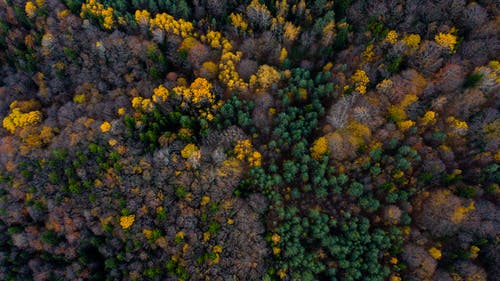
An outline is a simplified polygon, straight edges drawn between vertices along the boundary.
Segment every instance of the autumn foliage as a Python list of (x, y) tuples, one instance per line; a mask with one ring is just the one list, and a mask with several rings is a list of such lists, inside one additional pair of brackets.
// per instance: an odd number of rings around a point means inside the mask
[(0, 280), (369, 280), (495, 280), (498, 276), (498, 216), (500, 157), (498, 6), (494, 1), (328, 1), (324, 0), (230, 1), (13, 0), (0, 3)]

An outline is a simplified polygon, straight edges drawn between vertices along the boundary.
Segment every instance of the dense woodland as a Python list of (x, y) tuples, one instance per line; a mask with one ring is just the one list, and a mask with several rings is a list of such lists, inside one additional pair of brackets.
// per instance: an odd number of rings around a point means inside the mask
[(0, 0), (0, 213), (0, 280), (347, 280), (406, 280), (465, 281), (500, 280), (499, 222), (500, 142), (500, 7), (497, 1), (440, 0), (436, 1), (396, 0), (265, 0), (239, 1), (217, 0)]

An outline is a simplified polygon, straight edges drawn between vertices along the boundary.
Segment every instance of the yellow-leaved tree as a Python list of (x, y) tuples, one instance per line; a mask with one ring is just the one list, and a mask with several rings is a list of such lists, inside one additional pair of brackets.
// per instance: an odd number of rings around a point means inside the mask
[(311, 148), (311, 155), (314, 159), (319, 160), (325, 155), (329, 152), (328, 143), (327, 137), (323, 136), (315, 140)]
[(277, 71), (274, 67), (267, 65), (261, 65), (258, 70), (256, 74), (257, 75), (252, 75), (250, 78), (250, 85), (264, 90), (268, 89), (279, 81), (281, 76), (280, 75), (279, 71)]
[(30, 110), (36, 107), (36, 102), (32, 101), (23, 102), (13, 101), (10, 106), (11, 113), (3, 119), (2, 124), (4, 128), (12, 134), (16, 131), (17, 128), (21, 128), (29, 126), (37, 125), (41, 122), (42, 118), (42, 113), (37, 110)]

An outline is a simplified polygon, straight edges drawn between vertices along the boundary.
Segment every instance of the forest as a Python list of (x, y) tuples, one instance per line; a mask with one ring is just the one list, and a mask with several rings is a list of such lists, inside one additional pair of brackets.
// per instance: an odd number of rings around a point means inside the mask
[(500, 281), (500, 4), (493, 0), (334, 0), (0, 0), (0, 281), (83, 280), (142, 280), (385, 281)]

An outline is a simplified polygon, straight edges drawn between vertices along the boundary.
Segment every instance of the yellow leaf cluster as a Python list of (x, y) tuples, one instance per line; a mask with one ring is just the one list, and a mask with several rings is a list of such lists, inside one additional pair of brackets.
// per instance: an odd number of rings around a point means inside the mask
[(393, 30), (390, 30), (387, 34), (385, 40), (391, 44), (396, 44), (396, 43), (398, 39), (398, 35), (397, 31)]
[(19, 136), (23, 143), (25, 144), (20, 147), (21, 154), (28, 153), (30, 148), (38, 147), (45, 144), (49, 144), (54, 137), (54, 133), (51, 127), (43, 126), (42, 128), (28, 127), (22, 128), (19, 132)]
[(382, 93), (386, 93), (391, 89), (393, 85), (393, 81), (389, 79), (384, 79), (376, 86), (377, 90)]
[(401, 277), (395, 274), (393, 274), (392, 276), (391, 274), (390, 281), (400, 281), (402, 280)]
[(332, 43), (334, 38), (336, 34), (335, 26), (335, 22), (332, 20), (326, 24), (322, 30), (322, 37), (321, 41), (324, 45), (328, 45)]
[(453, 213), (451, 218), (452, 222), (457, 223), (458, 223), (464, 220), (467, 214), (472, 211), (475, 210), (475, 206), (474, 202), (471, 202), (468, 207), (462, 206), (460, 206), (456, 207)]
[[(212, 121), (215, 118), (213, 113), (208, 109), (203, 109), (199, 111), (201, 117), (202, 117), (208, 120), (208, 121)], [(212, 109), (217, 110), (216, 105), (215, 105), (211, 107), (214, 108)]]
[(493, 60), (489, 62), (488, 65), (490, 67), (494, 70), (496, 71), (500, 71), (500, 62), (495, 60)]
[(146, 239), (148, 239), (148, 240), (152, 238), (153, 231), (149, 229), (143, 229), (143, 231), (142, 232)]
[(347, 137), (351, 139), (351, 142), (357, 145), (361, 145), (364, 141), (365, 140), (370, 138), (371, 134), (369, 127), (361, 123), (355, 121), (351, 121), (347, 124), (349, 125), (346, 128), (346, 132), (344, 132), (351, 136)]
[(135, 15), (135, 21), (140, 25), (148, 25), (150, 20), (150, 15), (149, 11), (145, 10), (136, 10)]
[(394, 175), (392, 175), (394, 179), (399, 179), (403, 177), (404, 176), (404, 172), (399, 170), (397, 170), (397, 171), (392, 174)]
[(192, 132), (191, 129), (187, 128), (180, 128), (178, 132), (178, 136), (181, 138), (188, 138), (192, 136)]
[(356, 71), (351, 78), (351, 80), (354, 84), (355, 88), (356, 91), (361, 94), (365, 94), (366, 92), (366, 87), (369, 82), (370, 82), (369, 79), (364, 70), (359, 69), (359, 70)]
[(323, 136), (314, 141), (314, 142), (311, 148), (311, 155), (314, 159), (319, 160), (326, 154), (329, 152), (328, 145), (328, 141), (326, 137), (327, 136)]
[(222, 252), (222, 246), (218, 245), (214, 245), (212, 251), (217, 254), (223, 253)]
[(197, 78), (190, 84), (189, 88), (184, 86), (178, 86), (173, 89), (174, 93), (182, 98), (184, 101), (198, 105), (203, 102), (207, 102), (211, 104), (215, 103), (215, 97), (211, 90), (213, 86), (209, 81), (204, 78)]
[(189, 22), (182, 19), (177, 20), (172, 16), (166, 13), (156, 14), (155, 18), (150, 19), (150, 30), (152, 31), (158, 28), (167, 32), (173, 34), (180, 36), (184, 38), (192, 35), (193, 29), (193, 23)]
[(388, 108), (388, 112), (390, 117), (395, 121), (397, 122), (402, 121), (407, 118), (404, 108), (398, 105), (390, 105)]
[(248, 156), (247, 160), (250, 166), (254, 167), (258, 167), (262, 165), (261, 164), (262, 157), (259, 151), (254, 150), (251, 155)]
[(399, 128), (401, 131), (405, 131), (414, 126), (415, 124), (415, 122), (411, 120), (407, 120), (399, 122), (397, 124)]
[(367, 62), (372, 62), (375, 55), (375, 54), (373, 50), (373, 44), (369, 44), (366, 48), (364, 52), (363, 53), (363, 60)]
[(401, 106), (404, 108), (408, 107), (410, 105), (418, 100), (418, 97), (416, 95), (412, 94), (409, 94), (405, 96), (401, 102), (400, 105)]
[(206, 231), (208, 232), (204, 232), (203, 235), (203, 240), (204, 242), (208, 242), (210, 239), (210, 232)]
[(78, 104), (81, 104), (85, 102), (85, 95), (83, 92), (82, 94), (78, 94), (73, 97), (73, 101)]
[(220, 177), (226, 177), (232, 175), (237, 174), (241, 172), (241, 163), (234, 157), (224, 160), (221, 166), (217, 168), (217, 175)]
[(67, 9), (63, 9), (65, 10), (61, 10), (57, 12), (57, 17), (59, 20), (63, 20), (65, 18), (72, 13), (71, 12), (71, 11)]
[(191, 101), (196, 104), (204, 101), (208, 101), (210, 104), (214, 103), (215, 99), (214, 95), (211, 91), (212, 87), (213, 87), (211, 83), (204, 78), (196, 78), (190, 86), (190, 87), (192, 94), (192, 99)]
[(249, 139), (245, 139), (247, 140), (239, 140), (236, 145), (234, 149), (234, 150), (236, 154), (236, 158), (240, 160), (244, 160), (246, 156), (247, 155), (251, 153), (252, 149), (252, 145)]
[(261, 65), (258, 70), (256, 74), (257, 75), (252, 75), (250, 79), (250, 85), (255, 86), (259, 85), (258, 86), (262, 89), (267, 89), (271, 87), (271, 86), (279, 81), (281, 77), (279, 71), (277, 71), (274, 67), (267, 65)]
[[(183, 254), (186, 254), (189, 248), (189, 244), (187, 242), (182, 246), (182, 250)], [(178, 236), (176, 235), (176, 241), (180, 242), (180, 241), (184, 239), (184, 232), (181, 231), (178, 233), (182, 233), (182, 238), (177, 238)]]
[(409, 34), (405, 36), (404, 36), (402, 40), (402, 41), (406, 46), (408, 49), (406, 53), (408, 54), (413, 52), (416, 51), (421, 41), (421, 38), (419, 34)]
[(452, 116), (451, 116), (446, 119), (446, 120), (450, 125), (454, 134), (462, 135), (466, 134), (468, 130), (468, 126), (467, 122), (463, 121), (461, 121), (458, 119)]
[(151, 111), (154, 107), (153, 103), (152, 103), (151, 99), (147, 98), (144, 98), (137, 96), (133, 98), (131, 102), (132, 103), (132, 107), (137, 110), (142, 110), (146, 112), (147, 112)]
[(109, 145), (113, 147), (114, 146), (118, 144), (118, 141), (115, 139), (110, 139), (108, 142)]
[(338, 23), (337, 27), (340, 29), (346, 29), (350, 26), (349, 25), (346, 21), (341, 21), (343, 22)]
[(446, 49), (448, 49), (453, 52), (457, 43), (457, 37), (454, 35), (450, 33), (441, 33), (441, 32), (434, 37), (434, 38), (437, 44)]
[(182, 231), (180, 231), (176, 233), (175, 238), (177, 240), (183, 240), (185, 236), (184, 232)]
[[(406, 107), (407, 107), (418, 100), (418, 96), (411, 94), (407, 94), (399, 104), (395, 105), (391, 105), (388, 107), (388, 111), (389, 115), (394, 121), (399, 123), (400, 122), (407, 118), (406, 112), (405, 111)], [(400, 128), (406, 127), (409, 128), (410, 123), (406, 123), (400, 125), (404, 126)]]
[(421, 120), (422, 124), (425, 125), (432, 123), (434, 123), (436, 120), (436, 113), (433, 111), (427, 111), (424, 115)]
[(8, 131), (13, 134), (17, 128), (23, 128), (29, 126), (33, 126), (38, 125), (41, 121), (42, 117), (42, 113), (37, 110), (25, 112), (29, 110), (29, 106), (22, 106), (22, 103), (17, 103), (19, 102), (15, 101), (10, 105), (11, 113), (4, 118), (2, 124), (4, 128)]
[(158, 103), (165, 103), (169, 95), (169, 92), (167, 88), (162, 85), (160, 85), (154, 89), (152, 98), (153, 102)]
[(282, 269), (278, 270), (277, 274), (280, 279), (285, 279), (287, 276), (286, 270), (285, 269)]
[(281, 252), (281, 248), (277, 247), (272, 247), (273, 253), (275, 255), (279, 255)]
[(333, 63), (331, 62), (327, 62), (329, 63), (326, 63), (322, 70), (324, 71), (322, 72), (326, 72), (331, 70), (333, 66)]
[(215, 255), (215, 258), (209, 262), (210, 265), (217, 264), (220, 262), (220, 255), (222, 252), (222, 246), (218, 245), (216, 245), (212, 247), (212, 251)]
[(432, 247), (428, 249), (428, 252), (433, 258), (437, 260), (441, 259), (442, 255), (442, 254), (441, 250), (440, 250), (435, 247)]
[(290, 42), (294, 42), (297, 38), (300, 33), (302, 27), (293, 25), (293, 23), (287, 21), (284, 26), (284, 33), (283, 35), (286, 41)]
[(140, 109), (141, 107), (142, 102), (143, 98), (141, 97), (134, 97), (133, 99), (132, 97), (131, 104), (134, 109)]
[(43, 143), (47, 143), (54, 137), (54, 133), (52, 128), (47, 126), (43, 126), (40, 132), (39, 136), (41, 139)]
[(260, 153), (256, 150), (253, 147), (250, 140), (248, 139), (244, 139), (246, 140), (241, 140), (237, 141), (234, 151), (236, 155), (236, 158), (240, 160), (246, 160), (249, 164), (250, 166), (255, 167), (261, 166), (261, 161), (262, 157)]
[(200, 205), (203, 206), (207, 205), (211, 200), (212, 199), (208, 196), (203, 196), (200, 202)]
[(288, 53), (286, 49), (286, 48), (283, 47), (281, 50), (279, 59), (280, 63), (284, 63), (283, 62), (287, 57)]
[(470, 248), (470, 256), (473, 260), (474, 259), (478, 257), (478, 254), (480, 250), (480, 248), (474, 245), (473, 244)]
[(95, 0), (88, 0), (84, 3), (82, 3), (80, 17), (85, 18), (90, 16), (95, 17), (101, 18), (103, 22), (102, 24), (103, 28), (110, 30), (114, 27), (115, 21), (113, 14), (113, 7), (106, 7), (101, 3)]
[(220, 71), (218, 77), (221, 82), (227, 86), (229, 90), (233, 90), (237, 89), (242, 90), (247, 88), (248, 84), (244, 82), (242, 78), (241, 78), (236, 70), (236, 66), (240, 61), (242, 56), (242, 52), (238, 52), (234, 53), (230, 51), (223, 51), (220, 61), (219, 66)]
[(201, 153), (198, 147), (194, 144), (190, 143), (191, 144), (187, 144), (181, 151), (181, 156), (186, 159), (188, 159), (192, 157), (201, 157)]
[(271, 236), (271, 241), (275, 244), (276, 244), (280, 243), (281, 239), (281, 236), (279, 234), (275, 233)]
[(43, 8), (41, 7), (45, 5), (45, 0), (35, 0), (35, 2), (38, 8)]
[(108, 122), (107, 121), (103, 122), (100, 126), (101, 133), (102, 132), (104, 133), (107, 132), (111, 129), (111, 124)]
[(133, 215), (123, 216), (121, 216), (120, 219), (120, 226), (121, 224), (122, 229), (126, 229), (130, 228), (133, 224), (135, 220), (135, 215), (131, 214)]
[(229, 40), (227, 38), (223, 37), (222, 40), (222, 48), (223, 52), (227, 52), (231, 51), (233, 47)]
[(29, 1), (25, 3), (25, 10), (26, 14), (29, 18), (33, 18), (35, 15), (36, 11), (36, 7), (33, 2)]
[(220, 49), (222, 46), (222, 44), (223, 38), (221, 33), (217, 31), (209, 31), (206, 35), (202, 35), (200, 38), (202, 42), (208, 43), (212, 48), (216, 49)]
[(307, 99), (307, 89), (303, 88), (299, 88), (298, 91), (300, 99), (305, 100)]
[(241, 29), (242, 31), (246, 31), (248, 27), (248, 25), (246, 21), (243, 18), (242, 14), (240, 13), (234, 14), (236, 13), (231, 13), (229, 17), (230, 17), (231, 23), (234, 27)]
[(36, 40), (35, 36), (33, 34), (29, 34), (25, 36), (24, 40), (25, 44), (27, 47), (32, 49), (35, 48), (35, 44), (37, 43)]

